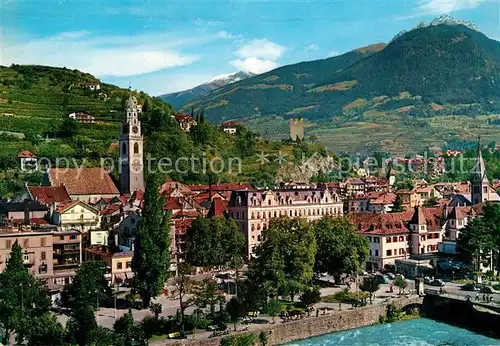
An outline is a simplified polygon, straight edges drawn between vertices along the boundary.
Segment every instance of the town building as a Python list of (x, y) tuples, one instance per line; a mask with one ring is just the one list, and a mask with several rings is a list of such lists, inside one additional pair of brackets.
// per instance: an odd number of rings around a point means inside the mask
[(403, 208), (408, 209), (414, 208), (417, 206), (421, 205), (421, 203), (420, 194), (414, 191), (412, 191), (405, 189), (400, 190), (396, 191), (396, 195), (400, 197)]
[(261, 242), (261, 234), (269, 225), (270, 220), (282, 216), (286, 216), (294, 218), (299, 217), (312, 221), (318, 220), (327, 215), (332, 216), (343, 216), (343, 204), (337, 194), (326, 189), (307, 187), (305, 188), (298, 188), (267, 190), (247, 190), (233, 191), (228, 206), (228, 211), (231, 218), (235, 220), (246, 239), (246, 252), (248, 256), (252, 255), (255, 247)]
[(53, 232), (53, 283), (60, 285), (65, 285), (70, 283), (76, 274), (76, 270), (82, 262), (83, 240), (82, 233), (76, 229), (69, 229), (67, 230), (57, 230)]
[(423, 254), (430, 255), (437, 254), (439, 241), (441, 242), (445, 232), (442, 226), (442, 214), (440, 208), (426, 208), (418, 207), (413, 210), (408, 210), (403, 212), (381, 213), (365, 213), (349, 214), (348, 217), (360, 234), (366, 237), (370, 246), (370, 253), (366, 261), (366, 266), (367, 270), (378, 270), (394, 265), (396, 260), (407, 259)]
[(237, 130), (237, 123), (234, 121), (225, 121), (221, 123), (221, 124), (223, 131), (227, 133), (232, 135), (236, 134)]
[(106, 247), (93, 247), (85, 249), (84, 261), (102, 261), (106, 263), (108, 270), (106, 277), (110, 280), (111, 284), (120, 284), (133, 278), (132, 265), (133, 251), (113, 251)]
[(79, 200), (91, 203), (102, 198), (111, 198), (119, 196), (120, 194), (108, 171), (103, 168), (51, 168), (45, 173), (43, 186), (64, 186), (72, 200)]
[(137, 106), (137, 100), (131, 95), (126, 103), (126, 121), (122, 124), (119, 144), (120, 148), (120, 190), (122, 194), (130, 194), (138, 190), (144, 191), (145, 185), (143, 171), (144, 139), (142, 134), (141, 125), (139, 118), (139, 113)]
[(52, 236), (52, 230), (49, 228), (42, 228), (20, 225), (21, 226), (4, 225), (0, 227), (0, 272), (4, 271), (6, 267), (7, 261), (10, 256), (12, 246), (17, 242), (22, 248), (23, 262), (29, 273), (41, 279), (51, 278), (53, 275), (53, 270), (52, 253), (53, 249)]
[(197, 125), (197, 123), (193, 116), (189, 114), (183, 114), (179, 113), (174, 115), (175, 119), (179, 125), (180, 129), (185, 132), (190, 132), (191, 128)]
[(17, 156), (20, 162), (20, 169), (23, 171), (34, 171), (38, 170), (38, 160), (36, 155), (29, 151), (25, 150), (26, 151), (21, 151)]
[(54, 211), (52, 216), (53, 224), (57, 225), (60, 230), (78, 229), (83, 233), (100, 228), (100, 219), (101, 221), (99, 210), (82, 201), (74, 201), (72, 202), (58, 205)]
[(68, 193), (64, 186), (32, 186), (25, 184), (25, 192), (23, 196), (24, 199), (28, 199), (32, 201), (36, 201), (48, 207), (52, 207), (56, 204), (71, 202), (71, 198)]
[(28, 224), (33, 223), (44, 224), (49, 223), (45, 220), (49, 215), (49, 207), (37, 201), (24, 200), (23, 202), (0, 202), (0, 218), (14, 224)]

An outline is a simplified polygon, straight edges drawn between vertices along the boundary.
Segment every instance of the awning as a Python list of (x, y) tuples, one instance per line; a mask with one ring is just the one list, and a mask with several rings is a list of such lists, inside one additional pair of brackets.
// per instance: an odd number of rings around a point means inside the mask
[(124, 273), (116, 273), (118, 274), (114, 274), (114, 281), (121, 282), (125, 281), (126, 277), (126, 274)]

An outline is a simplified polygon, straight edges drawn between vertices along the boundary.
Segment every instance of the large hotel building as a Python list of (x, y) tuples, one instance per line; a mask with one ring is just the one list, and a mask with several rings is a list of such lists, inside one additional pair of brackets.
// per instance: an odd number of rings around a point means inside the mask
[(228, 211), (231, 218), (235, 220), (246, 239), (246, 247), (247, 255), (251, 256), (256, 245), (258, 245), (261, 239), (261, 232), (267, 228), (271, 219), (283, 216), (287, 216), (292, 218), (299, 217), (312, 221), (319, 220), (325, 215), (338, 216), (342, 216), (343, 212), (343, 203), (335, 192), (325, 189), (308, 187), (299, 185), (288, 188), (273, 190), (246, 190), (234, 191), (229, 202)]

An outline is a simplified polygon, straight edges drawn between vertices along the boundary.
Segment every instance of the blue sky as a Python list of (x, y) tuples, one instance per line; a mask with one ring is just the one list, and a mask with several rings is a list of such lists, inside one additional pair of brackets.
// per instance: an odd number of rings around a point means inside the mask
[(154, 95), (186, 89), (221, 75), (241, 70), (261, 73), (279, 66), (306, 60), (312, 60), (340, 54), (359, 47), (378, 42), (387, 42), (402, 29), (409, 29), (421, 21), (429, 21), (441, 14), (449, 14), (457, 18), (470, 20), (491, 38), (500, 39), (500, 0), (328, 0), (320, 1), (272, 0), (262, 1), (242, 0), (222, 1), (194, 0), (106, 1), (56, 0), (0, 0), (0, 64), (39, 64), (75, 68), (97, 75), (102, 81), (145, 91)]

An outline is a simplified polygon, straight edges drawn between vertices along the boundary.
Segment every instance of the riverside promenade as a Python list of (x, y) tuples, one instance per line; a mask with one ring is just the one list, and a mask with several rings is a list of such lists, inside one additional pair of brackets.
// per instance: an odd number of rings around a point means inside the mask
[[(351, 308), (339, 310), (330, 310), (328, 314), (312, 315), (299, 320), (284, 322), (277, 320), (273, 325), (270, 321), (247, 325), (245, 328), (240, 327), (237, 332), (229, 334), (240, 333), (253, 333), (258, 334), (262, 332), (266, 333), (269, 345), (277, 345), (339, 331), (358, 328), (375, 324), (379, 322), (379, 317), (385, 314), (387, 304), (394, 303), (399, 307), (403, 307), (411, 305), (422, 304), (424, 298), (414, 295), (409, 296), (402, 296), (395, 298), (388, 298), (384, 300), (378, 300), (371, 305), (357, 308)], [(150, 342), (150, 345), (158, 346), (163, 345), (210, 346), (219, 346), (224, 336), (212, 337), (210, 332), (203, 332), (192, 335), (187, 339), (179, 340), (161, 340)]]

